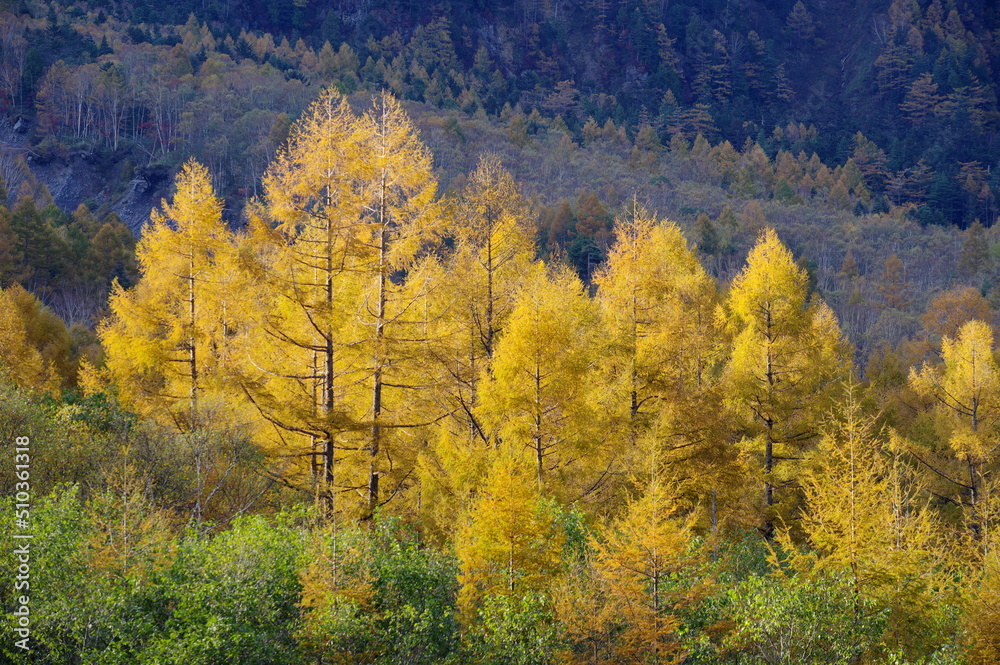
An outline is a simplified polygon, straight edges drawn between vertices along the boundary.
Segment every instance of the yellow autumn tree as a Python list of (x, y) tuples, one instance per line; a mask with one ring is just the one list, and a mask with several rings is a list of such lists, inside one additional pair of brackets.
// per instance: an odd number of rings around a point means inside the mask
[(513, 307), (514, 301), (531, 261), (534, 250), (526, 204), (511, 176), (496, 155), (487, 155), (481, 158), (466, 187), (454, 203), (454, 220), (451, 231), (457, 240), (457, 247), (448, 267), (449, 278), (443, 288), (452, 302), (449, 312), (454, 348), (449, 357), (442, 359), (455, 384), (451, 389), (460, 423), (489, 444), (473, 413), (476, 402), (476, 386), (481, 376), (488, 374), (496, 343)]
[(305, 563), (298, 573), (302, 588), (300, 606), (303, 620), (297, 636), (309, 654), (324, 662), (335, 663), (354, 663), (375, 657), (364, 640), (351, 639), (363, 620), (359, 620), (359, 616), (372, 617), (374, 613), (373, 602), (375, 594), (370, 558), (371, 546), (360, 529), (341, 526), (333, 519), (327, 525), (313, 529), (306, 544)]
[(554, 613), (558, 622), (559, 634), (563, 644), (557, 655), (557, 662), (567, 665), (592, 665), (615, 662), (615, 637), (620, 628), (620, 616), (611, 621), (606, 610), (612, 602), (608, 597), (606, 585), (598, 583), (592, 552), (587, 552), (586, 556), (570, 565), (562, 577), (552, 588)]
[(99, 334), (107, 352), (107, 373), (125, 402), (142, 413), (173, 423), (178, 429), (187, 430), (198, 424), (200, 402), (216, 393), (222, 379), (229, 337), (241, 296), (227, 287), (233, 237), (222, 220), (222, 202), (214, 193), (208, 169), (191, 159), (178, 173), (172, 202), (153, 212), (136, 250), (141, 275), (134, 289), (127, 290), (115, 283), (109, 305), (112, 314), (99, 326)]
[(243, 241), (241, 268), (248, 284), (246, 298), (251, 299), (240, 384), (259, 415), (267, 424), (265, 446), (281, 464), (278, 470), (288, 479), (309, 476), (318, 498), (331, 505), (336, 487), (336, 461), (358, 447), (338, 443), (338, 436), (354, 427), (346, 404), (343, 350), (348, 341), (344, 330), (351, 320), (362, 286), (357, 274), (358, 255), (365, 251), (358, 229), (365, 207), (364, 187), (374, 172), (365, 156), (367, 133), (343, 96), (327, 90), (304, 113), (283, 150), (276, 156), (264, 179), (265, 199), (252, 211), (251, 232)]
[(489, 451), (495, 443), (479, 412), (479, 381), (489, 376), (494, 349), (499, 342), (523, 280), (530, 271), (534, 246), (527, 207), (513, 179), (496, 155), (484, 155), (470, 177), (467, 186), (450, 204), (452, 222), (448, 233), (455, 238), (456, 247), (446, 264), (446, 274), (435, 290), (434, 299), (441, 303), (436, 309), (443, 314), (437, 326), (433, 361), (423, 370), (434, 383), (435, 398), (449, 415), (438, 424), (420, 464), (421, 503), (427, 523), (448, 530), (466, 507), (467, 498), (476, 491), (487, 466)]
[(725, 325), (733, 339), (732, 354), (726, 367), (727, 405), (739, 421), (745, 454), (760, 468), (764, 504), (760, 530), (765, 537), (772, 538), (775, 532), (775, 521), (782, 512), (788, 513), (797, 503), (794, 491), (795, 463), (817, 436), (819, 423), (839, 382), (845, 377), (849, 366), (850, 350), (842, 336), (832, 311), (822, 301), (808, 299), (806, 273), (795, 264), (792, 254), (781, 242), (772, 228), (763, 231), (748, 257), (746, 267), (734, 280), (721, 314)]
[(0, 377), (23, 387), (31, 389), (46, 389), (54, 387), (51, 365), (44, 360), (29, 338), (25, 322), (16, 301), (16, 292), (23, 289), (19, 286), (14, 286), (7, 289), (0, 289)]
[(953, 572), (941, 564), (943, 556), (940, 539), (940, 526), (931, 512), (926, 489), (919, 484), (905, 461), (905, 443), (897, 434), (880, 429), (877, 417), (863, 413), (861, 389), (851, 381), (845, 388), (832, 417), (824, 424), (822, 437), (802, 478), (806, 502), (800, 525), (817, 557), (808, 574), (836, 577), (849, 581), (862, 606), (889, 608), (888, 631), (883, 640), (893, 650), (903, 648), (913, 655), (934, 651), (942, 637), (935, 622), (940, 618), (939, 608), (955, 602), (948, 576)]
[(459, 564), (459, 589), (458, 606), (464, 623), (471, 623), (485, 599), (492, 597), (520, 598), (532, 592), (545, 592), (560, 569), (565, 536), (556, 521), (552, 505), (544, 499), (538, 490), (532, 467), (520, 456), (505, 452), (496, 458), (478, 497), (458, 530), (455, 540), (455, 551)]
[(474, 327), (482, 353), (488, 359), (492, 357), (497, 336), (512, 307), (517, 286), (535, 250), (529, 223), (527, 206), (510, 174), (502, 165), (497, 155), (489, 154), (482, 157), (467, 186), (459, 198), (455, 231), (460, 244), (456, 262), (470, 263), (472, 283), (466, 283), (470, 323)]
[(8, 378), (24, 387), (45, 391), (50, 391), (75, 385), (78, 366), (71, 353), (71, 338), (63, 321), (34, 295), (15, 283), (6, 289), (0, 291), (0, 337), (0, 366)]
[[(434, 201), (436, 183), (430, 171), (430, 155), (400, 104), (387, 94), (378, 98), (370, 111), (359, 117), (339, 94), (328, 90), (311, 106), (265, 177), (266, 198), (258, 210), (250, 242), (248, 272), (259, 277), (257, 331), (247, 343), (248, 368), (243, 386), (260, 416), (274, 427), (269, 447), (286, 463), (283, 473), (288, 477), (305, 477), (304, 460), (311, 459), (315, 491), (330, 508), (336, 493), (362, 493), (365, 505), (349, 507), (366, 515), (404, 489), (415, 463), (411, 432), (436, 418), (419, 404), (421, 354), (430, 336), (428, 295), (441, 270), (434, 259), (420, 259), (438, 221)], [(389, 491), (379, 492), (385, 478)]]
[(940, 414), (946, 421), (948, 444), (960, 466), (964, 468), (964, 481), (956, 474), (949, 478), (961, 492), (968, 529), (983, 555), (992, 547), (997, 498), (990, 471), (996, 459), (995, 451), (1000, 439), (997, 427), (1000, 422), (1000, 367), (996, 361), (992, 328), (981, 320), (972, 320), (963, 324), (955, 337), (943, 337), (942, 344), (943, 368), (927, 364), (919, 371), (911, 368), (910, 383), (918, 393), (931, 396), (936, 400)]
[(678, 663), (683, 659), (684, 653), (679, 630), (681, 624), (679, 612), (700, 599), (709, 589), (700, 570), (704, 554), (691, 544), (696, 517), (694, 513), (683, 514), (680, 509), (683, 504), (677, 484), (654, 476), (642, 495), (630, 502), (623, 516), (599, 532), (594, 541), (594, 573), (597, 583), (603, 587), (608, 601), (600, 610), (601, 621), (612, 628), (610, 632), (614, 635), (609, 654), (614, 663)]
[(632, 473), (638, 473), (652, 456), (687, 477), (701, 477), (688, 488), (707, 498), (732, 479), (723, 429), (725, 422), (719, 387), (725, 349), (725, 334), (716, 321), (717, 296), (715, 286), (675, 223), (659, 220), (635, 203), (629, 215), (616, 221), (616, 242), (596, 280), (604, 341), (601, 380), (606, 389), (600, 400), (610, 420), (614, 448)]
[(1000, 661), (1000, 557), (995, 549), (985, 556), (981, 568), (966, 584), (967, 597), (965, 607), (964, 625), (966, 632), (967, 659), (970, 665), (989, 665)]
[[(367, 141), (366, 146), (373, 171), (363, 190), (365, 208), (361, 220), (359, 269), (366, 282), (356, 310), (355, 340), (352, 346), (350, 379), (365, 387), (357, 419), (366, 424), (368, 433), (363, 447), (367, 455), (367, 514), (396, 495), (414, 466), (416, 458), (407, 434), (436, 420), (437, 414), (411, 409), (420, 375), (422, 342), (427, 339), (429, 314), (418, 303), (429, 305), (428, 297), (436, 273), (433, 257), (420, 264), (418, 255), (437, 234), (442, 219), (434, 203), (437, 183), (431, 172), (431, 152), (420, 140), (410, 118), (391, 94), (383, 92), (363, 119)], [(410, 273), (399, 283), (391, 277), (402, 271)], [(384, 497), (381, 488), (383, 476), (390, 484)], [(393, 462), (405, 457), (406, 465)]]
[(480, 414), (494, 441), (531, 460), (538, 488), (574, 500), (585, 495), (599, 476), (597, 468), (599, 426), (595, 422), (587, 376), (595, 362), (593, 337), (597, 314), (575, 274), (567, 268), (548, 270), (539, 264), (532, 270), (516, 300), (503, 337), (497, 344), (492, 365), (492, 376), (481, 383)]

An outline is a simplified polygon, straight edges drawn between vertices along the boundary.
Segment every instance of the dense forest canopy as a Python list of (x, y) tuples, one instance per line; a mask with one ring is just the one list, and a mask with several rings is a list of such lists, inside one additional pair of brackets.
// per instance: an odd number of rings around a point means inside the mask
[[(999, 656), (1000, 407), (997, 86), (1000, 22), (994, 3), (951, 0), (833, 3), (539, 1), (420, 4), (359, 1), (50, 2), (0, 1), (0, 437), (23, 446), (31, 467), (1, 476), (4, 532), (32, 531), (30, 588), (1, 587), (4, 635), (14, 635), (30, 605), (30, 652), (7, 638), (0, 651), (15, 663), (746, 663), (995, 663)], [(24, 554), (0, 552), (3, 579), (15, 580)]]
[(772, 158), (779, 151), (815, 153), (831, 169), (853, 158), (873, 199), (863, 204), (870, 211), (913, 202), (913, 216), (923, 223), (991, 224), (995, 216), (997, 145), (997, 6), (984, 0), (857, 2), (847, 12), (841, 3), (677, 2), (589, 2), (439, 3), (325, 2), (288, 0), (262, 3), (202, 2), (10, 2), (4, 49), (4, 103), (17, 112), (38, 113), (39, 136), (117, 150), (125, 139), (143, 145), (145, 163), (175, 152), (198, 154), (220, 174), (242, 172), (242, 182), (223, 182), (223, 189), (242, 187), (254, 190), (274, 144), (282, 138), (280, 113), (295, 115), (312, 95), (303, 88), (335, 82), (342, 90), (387, 88), (399, 97), (471, 114), (481, 109), (492, 118), (517, 108), (528, 128), (558, 117), (564, 130), (578, 142), (611, 122), (631, 141), (667, 143), (678, 134), (692, 141), (699, 132), (713, 144), (727, 141), (738, 149), (754, 141)]

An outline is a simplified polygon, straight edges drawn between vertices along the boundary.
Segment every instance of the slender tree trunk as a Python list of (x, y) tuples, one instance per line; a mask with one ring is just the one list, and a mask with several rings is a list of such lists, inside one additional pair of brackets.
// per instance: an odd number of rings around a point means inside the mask
[[(771, 508), (774, 504), (774, 486), (771, 480), (771, 475), (775, 464), (774, 451), (774, 420), (769, 412), (765, 418), (766, 437), (764, 462), (766, 478), (764, 494), (766, 515), (764, 520), (762, 532), (767, 540), (771, 540), (774, 535), (774, 523)], [(771, 350), (772, 332), (772, 324), (770, 307), (767, 307), (765, 337), (767, 341), (766, 375), (768, 402), (768, 407), (773, 403), (773, 394), (775, 382), (775, 375)]]
[(631, 384), (629, 428), (630, 442), (633, 446), (637, 444), (639, 436), (637, 417), (639, 408), (638, 391), (638, 378), (636, 366), (638, 361), (638, 322), (639, 316), (638, 305), (633, 289), (632, 301), (630, 345), (631, 365), (630, 380)]
[(513, 556), (514, 548), (513, 541), (509, 541), (508, 546), (508, 588), (510, 593), (513, 594), (514, 588), (514, 569)]
[(537, 469), (537, 480), (539, 492), (542, 490), (543, 460), (542, 421), (542, 408), (540, 367), (536, 361), (534, 377), (535, 381), (535, 394), (534, 439)]
[(322, 411), (324, 418), (324, 430), (323, 453), (324, 465), (323, 482), (326, 488), (325, 497), (326, 509), (332, 509), (332, 498), (334, 490), (334, 446), (333, 433), (330, 428), (329, 420), (334, 409), (334, 380), (335, 376), (333, 334), (330, 318), (332, 314), (334, 301), (333, 292), (333, 230), (331, 221), (328, 217), (326, 224), (325, 283), (325, 303), (327, 320), (324, 331), (322, 402)]
[[(314, 500), (316, 507), (320, 506), (322, 498), (321, 478), (322, 474), (324, 441), (322, 437), (312, 433), (311, 438), (311, 475), (314, 486)], [(321, 402), (319, 385), (315, 379), (311, 386), (313, 414), (317, 418), (320, 414), (320, 408)], [(313, 377), (320, 377), (320, 368), (319, 353), (313, 349), (310, 370)]]
[(374, 363), (372, 405), (372, 414), (369, 485), (368, 492), (369, 514), (372, 514), (377, 506), (379, 491), (379, 475), (377, 459), (381, 445), (381, 427), (380, 418), (382, 407), (383, 371), (383, 349), (386, 303), (388, 224), (386, 205), (386, 179), (383, 171), (380, 187), (379, 217), (380, 221), (378, 280), (378, 288), (376, 308), (376, 319), (374, 341)]
[[(970, 495), (970, 508), (971, 528), (974, 539), (979, 543), (982, 539), (982, 533), (981, 526), (979, 522), (977, 506), (978, 502), (978, 477), (975, 458), (971, 455), (968, 456), (968, 464)], [(972, 417), (972, 430), (974, 434), (978, 431), (978, 402), (973, 398)]]
[(198, 372), (195, 327), (196, 323), (195, 270), (194, 256), (195, 250), (191, 245), (189, 257), (188, 292), (189, 317), (188, 354), (188, 361), (190, 373), (189, 418), (189, 426), (193, 428), (197, 419), (198, 401)]
[[(491, 225), (487, 223), (487, 264), (486, 268), (487, 274), (486, 321), (485, 320), (486, 331), (485, 348), (487, 360), (491, 360), (493, 356), (494, 320), (494, 303), (493, 292), (494, 268)], [(490, 371), (492, 374), (492, 368), (489, 364)]]
[(660, 663), (659, 652), (661, 635), (660, 622), (660, 599), (659, 594), (660, 578), (659, 561), (654, 553), (653, 567), (652, 586), (654, 619), (654, 663)]
[(717, 507), (717, 492), (715, 486), (711, 490), (711, 511), (710, 516), (711, 526), (711, 530), (713, 538), (712, 555), (713, 564), (718, 561), (718, 530)]

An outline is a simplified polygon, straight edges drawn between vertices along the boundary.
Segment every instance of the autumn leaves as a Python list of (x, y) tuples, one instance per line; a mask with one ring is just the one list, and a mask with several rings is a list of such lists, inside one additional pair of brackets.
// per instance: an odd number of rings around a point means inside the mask
[(223, 421), (252, 422), (281, 479), (312, 491), (328, 509), (364, 518), (390, 501), (400, 513), (419, 516), (430, 530), (449, 535), (501, 455), (526, 466), (540, 496), (613, 510), (629, 487), (645, 487), (665, 473), (681, 481), (690, 506), (741, 504), (738, 478), (755, 467), (762, 477), (760, 529), (770, 537), (783, 510), (795, 505), (795, 460), (815, 437), (833, 389), (848, 370), (847, 348), (828, 307), (807, 298), (805, 276), (771, 230), (766, 232), (724, 301), (675, 224), (659, 221), (635, 204), (616, 227), (618, 240), (589, 294), (571, 269), (535, 259), (533, 234), (526, 206), (509, 175), (493, 157), (485, 157), (460, 196), (437, 199), (429, 154), (396, 101), (385, 95), (361, 116), (335, 93), (327, 93), (311, 106), (264, 178), (265, 197), (252, 205), (248, 229), (236, 235), (226, 227), (206, 169), (192, 161), (179, 173), (174, 201), (155, 214), (137, 250), (143, 276), (136, 288), (113, 293), (112, 315), (100, 331), (109, 355), (104, 377), (133, 408), (184, 431)]
[[(176, 196), (155, 215), (137, 250), (143, 277), (133, 290), (116, 289), (101, 335), (108, 353), (107, 367), (87, 380), (113, 384), (131, 408), (184, 432), (241, 422), (250, 426), (276, 480), (310, 493), (330, 525), (387, 511), (417, 524), (427, 542), (452, 543), (458, 564), (458, 610), (465, 625), (487, 633), (511, 614), (557, 616), (568, 662), (590, 662), (584, 645), (635, 662), (652, 649), (663, 663), (680, 655), (678, 613), (710, 592), (705, 567), (726, 533), (754, 528), (769, 540), (789, 534), (812, 543), (835, 576), (846, 575), (855, 596), (898, 613), (889, 623), (901, 631), (908, 608), (934, 604), (934, 591), (914, 578), (933, 550), (934, 521), (917, 495), (905, 443), (865, 419), (856, 394), (844, 388), (851, 374), (851, 352), (830, 309), (808, 290), (807, 276), (772, 230), (766, 229), (724, 296), (677, 228), (633, 204), (616, 224), (616, 243), (588, 288), (569, 267), (536, 259), (529, 209), (496, 157), (484, 157), (460, 194), (437, 198), (429, 154), (395, 99), (383, 95), (361, 116), (335, 93), (314, 102), (269, 170), (245, 231), (235, 235), (224, 225), (206, 168), (190, 162), (178, 176)], [(986, 539), (991, 496), (984, 471), (990, 453), (977, 427), (994, 413), (998, 381), (989, 332), (972, 322), (944, 344), (945, 368), (914, 375), (913, 386), (938, 398), (955, 428), (949, 444), (968, 467), (956, 483), (969, 490), (968, 523), (975, 540)], [(803, 571), (822, 569), (807, 558), (796, 561)]]

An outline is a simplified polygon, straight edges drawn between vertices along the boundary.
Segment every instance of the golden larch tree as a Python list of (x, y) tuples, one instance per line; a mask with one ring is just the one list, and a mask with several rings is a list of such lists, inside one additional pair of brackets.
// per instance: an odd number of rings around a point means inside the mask
[[(366, 150), (374, 170), (364, 188), (365, 208), (362, 217), (360, 271), (367, 281), (356, 310), (356, 337), (353, 346), (351, 379), (365, 386), (366, 395), (358, 406), (359, 420), (367, 424), (368, 436), (364, 446), (368, 456), (367, 510), (369, 514), (394, 496), (412, 466), (404, 470), (391, 459), (404, 451), (413, 462), (404, 433), (435, 421), (437, 414), (419, 413), (405, 407), (413, 397), (419, 381), (420, 354), (429, 331), (424, 309), (418, 303), (428, 303), (429, 290), (433, 289), (433, 259), (420, 263), (421, 252), (437, 233), (442, 219), (434, 202), (437, 184), (431, 172), (431, 152), (420, 140), (410, 118), (391, 94), (383, 92), (362, 120), (366, 133)], [(381, 496), (380, 482), (383, 475), (396, 484), (388, 497)], [(404, 280), (392, 276), (408, 272)]]
[(480, 412), (483, 424), (492, 432), (491, 439), (515, 452), (527, 453), (535, 470), (536, 482), (540, 489), (556, 492), (571, 500), (586, 494), (595, 480), (599, 427), (595, 426), (589, 383), (586, 378), (595, 362), (594, 332), (596, 323), (596, 311), (575, 274), (566, 267), (549, 271), (539, 264), (531, 273), (517, 298), (503, 337), (497, 344), (492, 365), (492, 376), (481, 383)]
[(12, 382), (24, 388), (45, 390), (55, 388), (57, 383), (51, 363), (46, 361), (31, 339), (22, 310), (18, 305), (19, 297), (34, 298), (17, 285), (4, 289), (0, 289), (0, 379)]
[(694, 513), (683, 514), (679, 507), (684, 505), (677, 484), (654, 476), (641, 496), (630, 502), (623, 516), (600, 531), (593, 542), (595, 552), (593, 566), (597, 583), (604, 587), (608, 603), (599, 611), (603, 623), (612, 626), (614, 662), (631, 663), (677, 663), (683, 659), (684, 652), (679, 631), (681, 623), (679, 611), (698, 600), (708, 589), (700, 569), (705, 553), (692, 546)]
[(921, 371), (911, 368), (910, 383), (919, 393), (933, 397), (947, 422), (948, 444), (959, 463), (965, 467), (964, 482), (953, 476), (952, 480), (962, 493), (969, 531), (984, 555), (991, 547), (996, 496), (990, 471), (996, 458), (995, 451), (1000, 440), (997, 429), (1000, 412), (1000, 370), (995, 357), (993, 329), (980, 319), (963, 323), (955, 337), (944, 337), (942, 344), (943, 368), (925, 364)]
[(174, 423), (180, 430), (189, 430), (199, 422), (199, 406), (205, 396), (214, 395), (221, 381), (230, 328), (227, 324), (239, 297), (228, 288), (226, 275), (232, 268), (232, 236), (222, 219), (222, 201), (215, 195), (207, 168), (191, 159), (177, 174), (173, 200), (153, 212), (135, 252), (140, 268), (139, 282), (129, 291), (116, 282), (109, 302), (111, 316), (100, 325), (99, 334), (107, 352), (107, 372), (125, 402), (140, 411)]
[(298, 461), (309, 458), (314, 486), (327, 504), (332, 503), (339, 434), (352, 428), (343, 382), (342, 350), (348, 342), (344, 330), (351, 318), (362, 287), (358, 274), (359, 255), (364, 254), (361, 220), (365, 206), (364, 187), (374, 173), (364, 151), (368, 133), (343, 97), (327, 90), (312, 104), (295, 127), (285, 148), (276, 156), (264, 179), (265, 200), (251, 211), (251, 233), (242, 239), (241, 264), (248, 286), (246, 296), (252, 301), (241, 386), (261, 417), (272, 426), (266, 447), (286, 461), (284, 473), (290, 477), (300, 473)]
[(596, 279), (603, 337), (601, 381), (606, 387), (599, 400), (608, 419), (614, 451), (633, 474), (638, 474), (651, 456), (674, 468), (673, 473), (704, 477), (704, 481), (690, 486), (704, 497), (713, 495), (731, 467), (725, 446), (724, 411), (721, 407), (720, 375), (724, 360), (726, 334), (714, 317), (718, 302), (715, 286), (675, 223), (659, 220), (636, 204), (629, 215), (616, 221), (617, 240)]
[[(260, 415), (273, 426), (273, 446), (289, 464), (285, 475), (303, 475), (300, 460), (311, 457), (314, 486), (329, 508), (336, 493), (364, 493), (363, 513), (370, 516), (376, 507), (396, 495), (413, 470), (415, 439), (404, 435), (435, 419), (415, 397), (423, 383), (417, 368), (431, 333), (429, 299), (441, 270), (425, 250), (439, 220), (434, 202), (436, 183), (430, 171), (430, 155), (399, 103), (387, 94), (380, 97), (370, 111), (359, 117), (339, 94), (328, 90), (312, 105), (265, 176), (265, 201), (258, 207), (248, 242), (246, 270), (259, 281), (256, 331), (248, 343), (248, 367), (243, 388)], [(389, 476), (391, 490), (380, 499), (380, 478)]]
[(556, 520), (552, 506), (541, 495), (534, 480), (533, 469), (524, 459), (512, 454), (502, 454), (497, 457), (477, 498), (459, 529), (454, 542), (459, 565), (459, 590), (458, 605), (464, 622), (471, 622), (485, 598), (503, 596), (515, 599), (529, 593), (547, 591), (560, 568), (565, 536)]
[(905, 460), (906, 442), (895, 433), (880, 428), (877, 416), (864, 413), (862, 388), (849, 381), (832, 414), (823, 425), (822, 436), (802, 477), (806, 502), (800, 526), (817, 556), (809, 574), (839, 577), (851, 583), (860, 606), (889, 608), (887, 644), (916, 653), (932, 651), (937, 645), (933, 623), (940, 605), (950, 603), (948, 577), (952, 571), (941, 565), (944, 553), (940, 541), (940, 526), (930, 510), (926, 489), (918, 482)]
[(479, 382), (492, 371), (491, 361), (526, 275), (530, 274), (535, 249), (527, 206), (511, 176), (496, 155), (485, 155), (469, 178), (468, 184), (449, 205), (451, 225), (445, 232), (455, 239), (455, 250), (447, 260), (445, 273), (432, 298), (441, 304), (434, 308), (443, 315), (435, 327), (436, 334), (431, 355), (434, 361), (425, 367), (424, 373), (434, 381), (435, 399), (449, 416), (436, 426), (420, 465), (420, 481), (425, 519), (447, 529), (463, 511), (468, 497), (477, 489), (487, 466), (487, 456), (495, 443), (479, 412)]
[(746, 267), (734, 280), (722, 312), (723, 320), (733, 339), (732, 353), (726, 370), (727, 392), (726, 401), (731, 411), (740, 420), (745, 452), (759, 463), (762, 474), (764, 510), (760, 528), (765, 537), (772, 538), (784, 487), (785, 507), (792, 507), (795, 462), (816, 437), (820, 419), (829, 405), (832, 393), (850, 365), (850, 350), (842, 336), (832, 311), (824, 303), (807, 299), (807, 277), (771, 228), (764, 231), (748, 257)]

